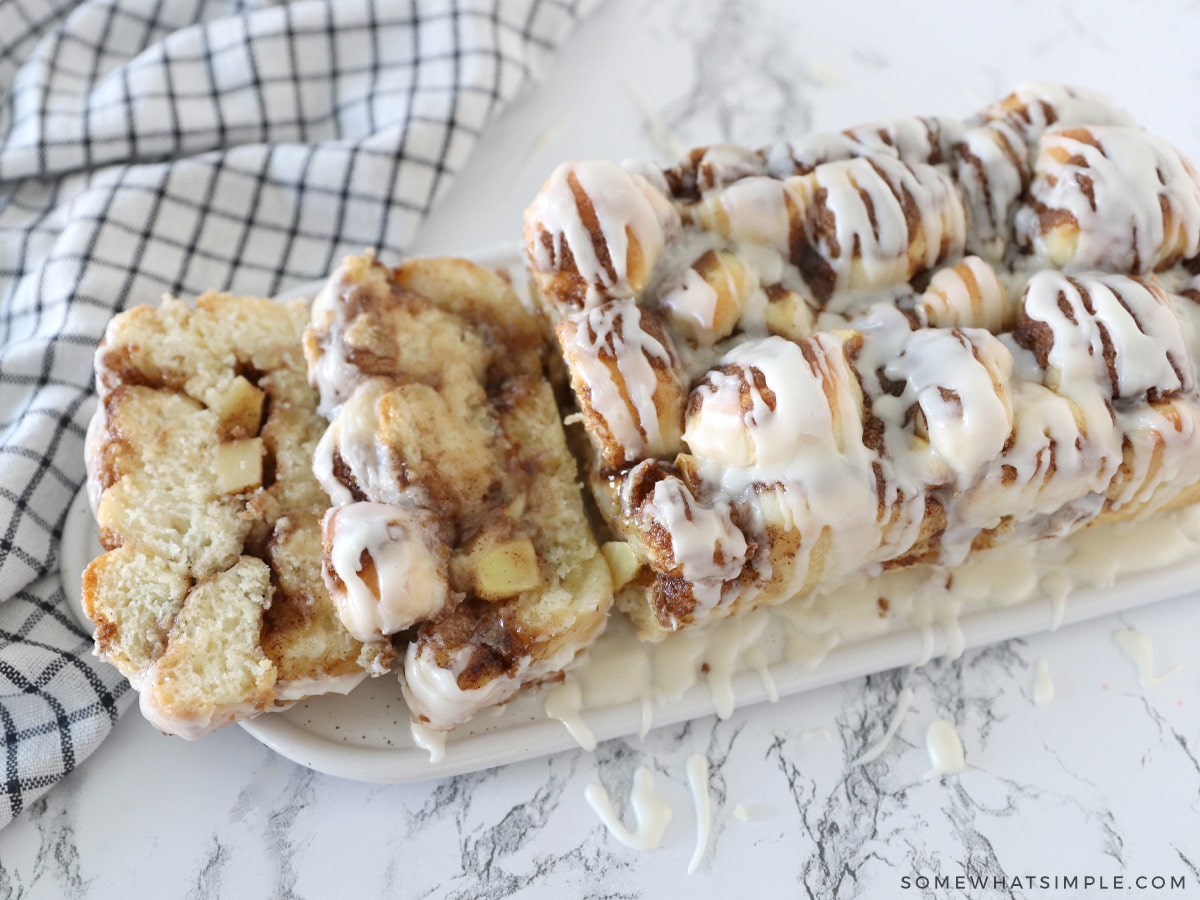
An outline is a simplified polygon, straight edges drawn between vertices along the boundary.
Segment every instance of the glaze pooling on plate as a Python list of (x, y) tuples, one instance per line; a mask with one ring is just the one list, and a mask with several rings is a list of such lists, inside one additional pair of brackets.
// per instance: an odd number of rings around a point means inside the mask
[[(285, 710), (240, 723), (253, 737), (290, 759), (323, 772), (357, 780), (387, 783), (422, 781), (536, 757), (580, 746), (565, 726), (545, 713), (545, 691), (529, 694), (432, 741), (414, 734), (398, 681), (372, 678), (346, 696), (305, 699)], [(1071, 539), (1072, 558), (1046, 561), (1069, 600), (1056, 601), (1038, 588), (1049, 579), (1013, 557), (997, 560), (994, 571), (982, 566), (955, 580), (961, 590), (958, 618), (964, 646), (971, 647), (1043, 631), (1055, 621), (1066, 624), (1193, 593), (1200, 580), (1200, 520), (1184, 511), (1166, 516), (1162, 522), (1102, 526)], [(760, 648), (780, 697), (915, 662), (949, 648), (928, 595), (905, 602), (898, 592), (909, 589), (909, 581), (896, 581), (888, 614), (881, 617), (877, 594), (847, 594), (845, 603), (810, 609), (807, 632), (790, 623), (788, 605), (770, 611), (782, 624)], [(567, 676), (580, 684), (581, 698), (588, 696), (589, 669), (654, 673), (648, 701), (638, 686), (595, 690), (576, 714), (597, 741), (637, 734), (645, 727), (648, 704), (656, 728), (716, 713), (711, 688), (700, 679), (707, 646), (702, 631), (684, 632), (654, 646), (638, 642), (629, 626), (608, 630), (583, 666)], [(94, 523), (81, 493), (64, 528), (63, 584), (77, 583), (88, 555), (68, 552), (94, 541)], [(729, 685), (738, 708), (767, 701), (770, 697), (758, 670), (738, 666)], [(984, 586), (1000, 570), (1012, 577), (998, 584), (1023, 586), (1014, 605), (988, 606)], [(807, 735), (830, 737), (821, 729)]]
[[(1056, 615), (1051, 600), (1037, 590), (1046, 569), (1057, 573), (1073, 588), (1062, 617), (1068, 623), (1192, 592), (1199, 574), (1200, 517), (1186, 511), (1167, 515), (1159, 522), (1102, 526), (1070, 538), (1061, 557), (1031, 561), (1016, 552), (985, 567), (983, 556), (974, 570), (959, 569), (958, 589), (940, 597), (921, 591), (906, 599), (916, 577), (895, 578), (888, 587), (889, 609), (882, 617), (876, 592), (846, 593), (840, 603), (793, 609), (787, 604), (768, 611), (775, 621), (752, 648), (762, 653), (780, 697), (919, 660), (950, 649), (942, 622), (955, 621), (965, 648), (1045, 630)], [(379, 781), (419, 780), (519, 760), (643, 730), (648, 707), (657, 727), (717, 712), (717, 701), (702, 669), (708, 653), (707, 633), (717, 642), (727, 639), (715, 633), (739, 621), (734, 619), (650, 645), (637, 640), (630, 625), (616, 623), (597, 643), (587, 661), (568, 674), (574, 727), (587, 729), (588, 739), (580, 741), (545, 709), (548, 695), (559, 686), (518, 698), (491, 717), (474, 720), (446, 737), (441, 757), (435, 760), (413, 743), (398, 686), (374, 680), (343, 701), (309, 700), (285, 712), (243, 724), (248, 731), (291, 758), (335, 774)], [(769, 700), (769, 691), (744, 649), (725, 687), (737, 708)], [(612, 688), (612, 672), (648, 673)], [(1011, 579), (996, 576), (1007, 569)]]

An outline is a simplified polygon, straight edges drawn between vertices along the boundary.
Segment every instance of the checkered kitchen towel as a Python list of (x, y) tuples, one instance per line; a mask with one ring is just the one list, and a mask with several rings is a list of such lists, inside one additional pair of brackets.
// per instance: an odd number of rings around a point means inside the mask
[(92, 641), (73, 624), (57, 574), (58, 542), (69, 502), (84, 480), (83, 439), (92, 401), (92, 354), (108, 319), (126, 305), (154, 301), (164, 293), (194, 295), (209, 287), (260, 295), (326, 275), (342, 255), (371, 245), (398, 254), (465, 158), (483, 127), (533, 76), (591, 0), (93, 0), (0, 0), (0, 722), (3, 726), (1, 827), (88, 755), (106, 735), (132, 696), (114, 670), (91, 657)]

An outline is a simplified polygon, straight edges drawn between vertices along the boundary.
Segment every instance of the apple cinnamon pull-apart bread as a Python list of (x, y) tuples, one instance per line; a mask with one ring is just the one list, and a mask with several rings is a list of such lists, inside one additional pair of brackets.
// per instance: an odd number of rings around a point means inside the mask
[(588, 161), (558, 167), (526, 213), (527, 257), (536, 295), (552, 316), (593, 453), (591, 485), (608, 523), (625, 541), (629, 581), (617, 595), (646, 638), (791, 597), (833, 589), (852, 576), (921, 563), (952, 565), (999, 542), (1057, 537), (1090, 523), (1139, 516), (1200, 499), (1200, 403), (1195, 384), (1200, 300), (1200, 179), (1179, 153), (1093, 92), (1032, 83), (966, 121), (914, 117), (754, 151), (727, 145), (697, 149), (672, 168)]
[(460, 259), (412, 260), (393, 270), (369, 255), (347, 258), (315, 300), (305, 346), (312, 378), (332, 422), (317, 448), (313, 467), (334, 505), (324, 519), (324, 575), (346, 628), (363, 642), (398, 634), (407, 641), (402, 686), (415, 720), (441, 730), (453, 728), (484, 707), (505, 702), (524, 686), (558, 676), (602, 632), (612, 601), (611, 578), (585, 518), (576, 462), (567, 450), (556, 401), (542, 367), (543, 336), (534, 319), (500, 275)]
[(119, 668), (139, 691), (143, 714), (162, 730), (193, 739), (214, 728), (319, 692), (350, 690), (369, 670), (384, 670), (393, 654), (390, 643), (356, 640), (341, 625), (320, 574), (320, 519), (329, 504), (311, 471), (312, 453), (326, 426), (309, 383), (301, 340), (308, 306), (210, 293), (190, 305), (167, 298), (159, 308), (138, 307), (113, 318), (95, 358), (100, 405), (89, 430), (87, 464), (91, 495), (105, 552), (86, 569), (83, 584), (84, 608), (95, 625), (96, 651)]

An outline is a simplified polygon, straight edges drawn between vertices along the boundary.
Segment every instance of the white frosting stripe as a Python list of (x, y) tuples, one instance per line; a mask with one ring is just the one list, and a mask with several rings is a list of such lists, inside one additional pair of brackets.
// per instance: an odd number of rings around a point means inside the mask
[(1015, 311), (1010, 303), (1006, 290), (992, 265), (977, 256), (968, 256), (956, 265), (942, 269), (934, 274), (927, 289), (917, 302), (914, 309), (922, 326), (948, 327), (975, 327), (998, 333), (1009, 329), (1015, 318)]
[(586, 416), (591, 416), (607, 435), (608, 465), (618, 465), (641, 456), (667, 456), (677, 450), (684, 398), (677, 358), (661, 328), (634, 301), (611, 301), (570, 315), (559, 322), (558, 333)]
[(1169, 143), (1136, 127), (1093, 127), (1045, 132), (1040, 141), (1029, 201), (1018, 210), (1015, 223), (1018, 240), (1054, 265), (1143, 273), (1157, 270), (1200, 253), (1200, 177)]
[[(970, 485), (984, 466), (1002, 451), (1011, 433), (1013, 415), (1007, 387), (1013, 372), (1012, 355), (1005, 346), (989, 332), (978, 329), (925, 329), (915, 333), (909, 338), (899, 356), (884, 368), (889, 379), (907, 383), (901, 403), (911, 398), (921, 410), (925, 434), (932, 449), (949, 468), (959, 486), (964, 488)], [(931, 482), (937, 475), (930, 473)]]
[(1031, 81), (1019, 85), (1010, 95), (986, 108), (979, 117), (985, 121), (1002, 122), (1018, 130), (1027, 144), (1034, 145), (1045, 130), (1053, 126), (1062, 128), (1083, 125), (1111, 125), (1132, 126), (1136, 124), (1128, 113), (1115, 105), (1104, 95), (1092, 90), (1045, 81)]
[(793, 257), (819, 299), (827, 299), (831, 293), (855, 289), (874, 288), (900, 283), (944, 260), (961, 255), (966, 237), (966, 213), (960, 196), (949, 176), (934, 167), (918, 164), (911, 165), (886, 157), (871, 157), (821, 165), (797, 186), (809, 200), (803, 207), (805, 244), (808, 249)]
[(1157, 285), (1127, 276), (1087, 272), (1073, 277), (1046, 270), (1031, 278), (1023, 299), (1022, 323), (1017, 338), (1038, 353), (1051, 387), (1073, 396), (1098, 384), (1109, 385), (1108, 397), (1127, 401), (1145, 395), (1156, 397), (1194, 388), (1194, 377), (1184, 330), (1167, 297)]
[(602, 160), (560, 165), (553, 173), (527, 214), (527, 224), (534, 237), (531, 243), (532, 263), (545, 272), (572, 266), (574, 274), (583, 282), (584, 295), (579, 298), (586, 307), (610, 298), (632, 297), (643, 287), (663, 249), (668, 234), (678, 227), (678, 216), (662, 194), (643, 176), (631, 173), (614, 164)]
[[(640, 288), (629, 278), (614, 304), (609, 285), (581, 301), (546, 235), (574, 234), (587, 217), (578, 198), (554, 221), (548, 200), (534, 203), (533, 279), (565, 318), (558, 331), (586, 423), (601, 452), (602, 471), (595, 479), (604, 509), (656, 575), (647, 602), (663, 628), (743, 610), (793, 594), (833, 589), (851, 575), (925, 562), (954, 563), (991, 543), (1065, 534), (1113, 510), (1156, 510), (1200, 477), (1200, 407), (1193, 368), (1200, 351), (1200, 278), (1187, 281), (1200, 259), (1200, 178), (1172, 147), (1135, 127), (1128, 115), (1094, 92), (1033, 81), (964, 123), (912, 117), (753, 151), (724, 145), (693, 151), (675, 168), (624, 175), (604, 215), (639, 223), (625, 234), (592, 222), (589, 235), (619, 257), (654, 217), (666, 238)], [(677, 218), (630, 214), (643, 190), (673, 205)], [(741, 552), (715, 557), (737, 531), (746, 548)], [(646, 460), (670, 474), (643, 485)]]
[(323, 571), (342, 623), (353, 637), (366, 643), (396, 633), (437, 615), (451, 600), (448, 579), (448, 549), (437, 538), (437, 520), (429, 511), (371, 502), (358, 502), (329, 510), (323, 521), (324, 541), (328, 549)]

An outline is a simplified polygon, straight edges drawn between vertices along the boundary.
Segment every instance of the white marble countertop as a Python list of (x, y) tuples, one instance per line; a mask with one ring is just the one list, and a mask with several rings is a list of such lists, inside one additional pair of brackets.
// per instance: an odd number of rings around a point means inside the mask
[[(360, 784), (312, 772), (277, 756), (234, 727), (192, 744), (159, 735), (132, 710), (96, 754), (0, 833), (0, 897), (404, 897), (731, 896), (1096, 896), (1081, 879), (1121, 876), (1136, 896), (1137, 877), (1185, 878), (1186, 889), (1149, 892), (1167, 898), (1200, 892), (1200, 603), (1195, 596), (967, 653), (962, 658), (882, 674), (650, 734), (438, 782), (404, 786)], [(961, 3), (802, 4), (776, 0), (611, 0), (571, 37), (541, 83), (494, 123), (414, 249), (442, 253), (517, 240), (522, 209), (557, 160), (583, 157), (664, 157), (668, 147), (731, 140), (750, 144), (912, 112), (964, 115), (1035, 76), (1084, 84), (1109, 93), (1149, 127), (1200, 160), (1200, 106), (1184, 100), (1200, 83), (1193, 38), (1200, 30), (1200, 4), (1092, 4), (982, 3), (973, 14)], [(635, 852), (610, 837), (583, 797), (588, 783), (604, 783), (625, 818), (633, 772), (647, 765), (674, 814), (657, 851)], [(687, 875), (697, 833), (684, 762), (695, 752), (710, 758), (714, 833), (700, 870)], [(925, 728), (937, 717), (953, 721), (965, 745), (966, 771), (944, 780), (926, 780)], [(1152, 640), (1159, 672), (1179, 664), (1178, 675), (1148, 688), (1111, 637), (1118, 627), (1134, 628)], [(905, 686), (914, 692), (912, 706), (884, 755), (866, 766), (847, 764), (879, 739)], [(921, 877), (1008, 876), (1005, 887), (960, 891), (922, 887)], [(1045, 659), (1056, 691), (1050, 704), (1033, 703), (1034, 664)], [(1078, 876), (1077, 889), (1027, 879)]]

